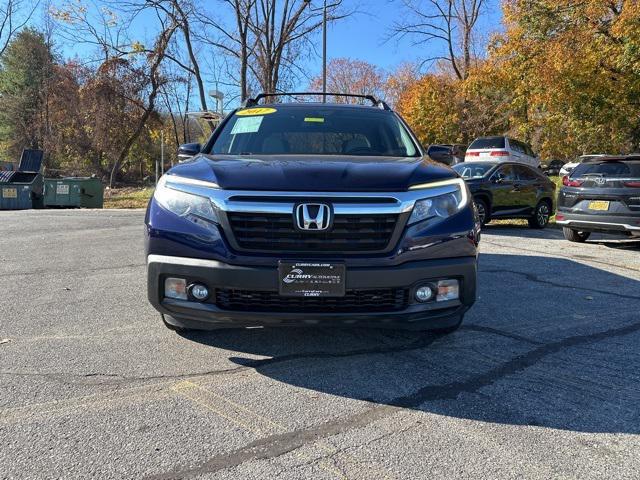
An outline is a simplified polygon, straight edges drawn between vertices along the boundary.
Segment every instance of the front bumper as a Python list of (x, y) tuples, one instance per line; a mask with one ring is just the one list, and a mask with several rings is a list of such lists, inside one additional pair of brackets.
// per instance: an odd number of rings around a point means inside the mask
[(565, 227), (571, 228), (582, 231), (594, 232), (613, 233), (627, 232), (636, 234), (640, 234), (640, 215), (631, 216), (592, 214), (580, 214), (559, 210), (556, 215), (563, 217), (560, 219), (556, 218), (556, 223)]
[[(465, 257), (408, 262), (394, 267), (348, 267), (346, 277), (346, 291), (391, 288), (409, 288), (409, 301), (405, 309), (397, 311), (347, 313), (334, 310), (330, 312), (307, 311), (303, 312), (283, 312), (226, 310), (219, 308), (214, 301), (209, 303), (164, 298), (163, 293), (164, 278), (172, 276), (205, 283), (211, 290), (216, 288), (278, 292), (278, 278), (277, 267), (253, 267), (232, 265), (217, 261), (158, 255), (148, 255), (148, 297), (151, 304), (161, 313), (170, 317), (166, 320), (178, 327), (202, 329), (209, 329), (264, 326), (353, 326), (386, 327), (412, 329), (440, 329), (456, 325), (470, 306), (475, 302), (476, 292), (477, 257)], [(413, 303), (413, 289), (418, 283), (454, 277), (460, 281), (460, 299), (443, 302)]]

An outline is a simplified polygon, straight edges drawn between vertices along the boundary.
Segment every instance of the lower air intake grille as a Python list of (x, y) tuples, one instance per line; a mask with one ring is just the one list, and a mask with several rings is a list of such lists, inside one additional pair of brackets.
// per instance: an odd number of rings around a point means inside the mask
[(288, 297), (280, 296), (278, 292), (223, 289), (216, 289), (216, 304), (220, 309), (253, 312), (297, 312), (320, 313), (350, 313), (387, 312), (403, 310), (408, 307), (408, 289), (402, 288), (395, 289), (359, 290), (349, 290), (344, 297)]

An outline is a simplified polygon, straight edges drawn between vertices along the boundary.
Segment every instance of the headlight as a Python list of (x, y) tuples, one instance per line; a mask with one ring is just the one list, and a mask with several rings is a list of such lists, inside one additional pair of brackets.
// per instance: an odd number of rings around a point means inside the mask
[(162, 177), (158, 183), (154, 196), (155, 200), (164, 208), (181, 217), (188, 219), (194, 223), (202, 225), (202, 220), (206, 220), (214, 223), (219, 223), (217, 212), (209, 198), (184, 192), (171, 188), (166, 185), (166, 178)]
[(466, 206), (468, 197), (466, 187), (462, 179), (456, 179), (452, 181), (440, 182), (437, 184), (425, 184), (422, 188), (449, 185), (457, 185), (457, 189), (451, 192), (445, 193), (416, 201), (414, 205), (412, 213), (408, 223), (410, 225), (422, 221), (431, 219), (435, 222), (445, 219), (459, 212)]

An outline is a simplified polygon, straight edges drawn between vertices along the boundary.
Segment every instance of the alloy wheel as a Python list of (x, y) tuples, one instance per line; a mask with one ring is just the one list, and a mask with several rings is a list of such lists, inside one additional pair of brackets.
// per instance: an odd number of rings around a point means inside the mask
[(539, 225), (542, 226), (546, 225), (548, 222), (550, 217), (550, 213), (549, 208), (547, 204), (544, 203), (540, 205), (536, 214), (537, 216), (537, 220)]
[(484, 205), (483, 202), (475, 202), (476, 207), (481, 225), (485, 225), (486, 215), (486, 210)]

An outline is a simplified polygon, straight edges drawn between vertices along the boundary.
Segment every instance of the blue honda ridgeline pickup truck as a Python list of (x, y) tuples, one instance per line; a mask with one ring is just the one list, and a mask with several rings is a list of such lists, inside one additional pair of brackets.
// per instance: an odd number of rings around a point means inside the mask
[(205, 144), (183, 144), (179, 153), (192, 158), (172, 168), (159, 182), (146, 214), (146, 248), (148, 268), (148, 297), (168, 328), (175, 330), (268, 326), (367, 326), (450, 332), (458, 328), (476, 296), (477, 248), (480, 232), (478, 219), (466, 184), (452, 169), (429, 159), (405, 122), (383, 102), (367, 96), (372, 105), (295, 102), (258, 102), (273, 97), (263, 93), (226, 117)]

